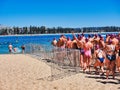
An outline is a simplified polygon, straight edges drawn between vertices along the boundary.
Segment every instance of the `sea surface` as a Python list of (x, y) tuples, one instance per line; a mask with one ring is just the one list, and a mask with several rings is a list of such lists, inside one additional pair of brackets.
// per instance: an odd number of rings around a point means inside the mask
[[(13, 48), (16, 47), (18, 48), (19, 53), (21, 53), (21, 47), (24, 43), (24, 45), (31, 44), (35, 44), (46, 45), (51, 46), (51, 40), (52, 42), (53, 38), (56, 38), (58, 40), (61, 35), (62, 34), (41, 34), (37, 35), (13, 35), (9, 36), (11, 35), (7, 36), (0, 36), (0, 54), (9, 54), (8, 45), (11, 43), (13, 46)], [(73, 35), (71, 34), (63, 34), (67, 37), (70, 37), (72, 40)], [(97, 33), (100, 34), (105, 38), (106, 36), (106, 34), (111, 34), (109, 33)], [(89, 34), (85, 34), (86, 38), (88, 35)], [(91, 34), (89, 35), (95, 35), (93, 34), (95, 33)], [(112, 33), (116, 34), (117, 32), (116, 33), (114, 32)]]

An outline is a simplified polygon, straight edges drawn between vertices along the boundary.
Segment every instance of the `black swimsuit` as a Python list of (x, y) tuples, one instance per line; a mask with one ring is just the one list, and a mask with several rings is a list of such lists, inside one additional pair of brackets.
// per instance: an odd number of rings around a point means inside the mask
[(113, 55), (108, 55), (107, 53), (106, 57), (109, 58), (107, 59), (111, 61), (116, 60), (116, 55), (115, 54)]
[(84, 49), (83, 48), (79, 48), (81, 54), (84, 54)]

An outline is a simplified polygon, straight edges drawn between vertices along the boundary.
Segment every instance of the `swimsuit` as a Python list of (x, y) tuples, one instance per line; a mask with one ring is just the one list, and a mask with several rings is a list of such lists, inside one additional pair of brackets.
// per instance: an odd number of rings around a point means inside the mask
[(92, 54), (94, 54), (94, 48), (92, 48), (91, 51)]
[(99, 50), (97, 54), (97, 56), (101, 63), (103, 63), (104, 59), (103, 55), (102, 54), (102, 50)]
[(24, 46), (20, 47), (23, 49), (21, 50), (25, 50), (25, 47)]
[[(116, 60), (116, 55), (115, 54), (113, 55), (106, 54), (106, 57), (109, 58), (107, 59), (111, 61)], [(115, 52), (115, 46), (110, 46), (112, 50), (110, 50), (111, 53), (111, 51), (114, 52)], [(108, 52), (109, 52), (109, 51), (108, 51)]]
[(102, 64), (104, 60), (104, 58), (99, 58), (98, 56), (98, 60), (99, 59)]
[(79, 48), (81, 54), (84, 54), (84, 49), (83, 48)]
[(107, 59), (111, 61), (116, 60), (116, 55), (115, 54), (113, 55), (108, 55), (107, 53), (106, 57), (109, 58)]
[(84, 53), (85, 51), (85, 56), (90, 57), (91, 55), (91, 50), (85, 50)]

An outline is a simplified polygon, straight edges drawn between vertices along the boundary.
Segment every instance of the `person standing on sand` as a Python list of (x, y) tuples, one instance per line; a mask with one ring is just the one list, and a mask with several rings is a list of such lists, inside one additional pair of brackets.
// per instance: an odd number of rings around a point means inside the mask
[(107, 80), (110, 73), (110, 71), (112, 71), (113, 79), (115, 78), (115, 74), (116, 64), (115, 65), (116, 59), (116, 46), (112, 44), (112, 43), (111, 39), (108, 43), (108, 46), (107, 44), (105, 49), (106, 57), (106, 61), (105, 59), (106, 69), (107, 69), (106, 72), (106, 76)]
[(120, 72), (120, 41), (119, 43), (116, 47), (118, 55), (116, 62), (116, 65), (119, 72)]
[(79, 51), (80, 49), (80, 67), (83, 68), (83, 61), (84, 51), (83, 46), (83, 42), (86, 42), (84, 41), (82, 36), (78, 35), (78, 38), (76, 37), (74, 33), (73, 34), (73, 35), (75, 38), (77, 45)]
[(11, 43), (10, 43), (8, 47), (9, 49), (9, 53), (12, 53), (12, 49), (13, 47)]
[(78, 57), (75, 57), (77, 53), (76, 50), (77, 48), (78, 50), (77, 40), (76, 42), (76, 37), (74, 35), (73, 38), (71, 45), (71, 49), (74, 49), (73, 55), (74, 57), (74, 61), (73, 59), (74, 65), (72, 66), (76, 67), (77, 65), (77, 63), (76, 58)]
[(80, 49), (80, 67), (83, 68), (83, 58), (84, 54), (83, 43), (85, 42), (82, 36), (78, 35), (78, 39), (76, 39), (78, 48), (79, 51)]
[(98, 67), (99, 66), (101, 70), (102, 74), (100, 75), (104, 75), (104, 68), (105, 58), (105, 54), (102, 49), (100, 49), (99, 45), (96, 45), (95, 48), (94, 56), (96, 60), (94, 64), (94, 67), (96, 71), (96, 74), (99, 74), (97, 66)]
[(91, 54), (91, 50), (93, 46), (91, 42), (87, 40), (89, 39), (87, 38), (86, 37), (85, 41), (84, 45), (83, 43), (84, 53), (83, 66), (83, 73), (87, 68), (88, 67), (90, 73), (90, 64)]
[(25, 46), (23, 45), (21, 46), (22, 52), (23, 54), (25, 51)]

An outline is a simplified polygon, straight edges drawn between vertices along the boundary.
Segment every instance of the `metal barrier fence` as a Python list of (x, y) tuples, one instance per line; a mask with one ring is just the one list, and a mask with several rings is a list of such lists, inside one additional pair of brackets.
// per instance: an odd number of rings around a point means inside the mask
[(31, 55), (40, 60), (42, 60), (46, 62), (47, 64), (51, 66), (51, 74), (50, 79), (52, 80), (62, 78), (66, 76), (68, 76), (72, 74), (74, 74), (78, 72), (80, 68), (80, 51), (76, 49), (64, 49), (56, 47), (49, 46), (45, 45), (33, 44), (29, 44), (24, 46), (26, 47), (25, 52), (26, 53), (27, 53)]
[[(25, 45), (25, 53), (33, 55), (37, 57), (37, 56), (42, 59), (51, 59), (52, 57), (52, 55), (50, 55), (51, 53), (50, 54), (51, 50), (51, 48), (52, 47), (43, 45), (37, 44), (29, 44)], [(49, 53), (49, 54), (48, 54), (48, 53)]]

